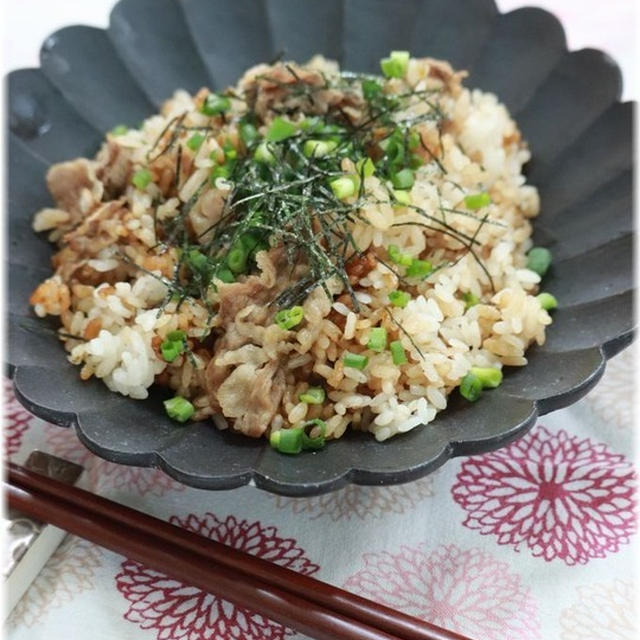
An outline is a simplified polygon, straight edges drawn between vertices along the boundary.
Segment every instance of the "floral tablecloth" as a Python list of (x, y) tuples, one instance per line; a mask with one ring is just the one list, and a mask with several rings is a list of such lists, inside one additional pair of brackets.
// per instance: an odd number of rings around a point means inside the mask
[[(307, 499), (278, 498), (250, 487), (219, 493), (186, 488), (157, 471), (113, 465), (88, 453), (71, 430), (48, 425), (28, 414), (10, 395), (5, 405), (5, 454), (20, 463), (35, 448), (84, 464), (94, 491), (228, 544), (481, 640), (631, 640), (635, 638), (633, 566), (639, 552), (636, 532), (632, 418), (634, 350), (630, 348), (611, 361), (597, 389), (572, 407), (543, 417), (528, 435), (504, 449), (481, 456), (453, 460), (431, 476), (407, 485), (388, 487), (350, 487), (328, 495)], [(94, 640), (299, 640), (303, 638), (276, 623), (177, 582), (134, 562), (69, 535), (11, 614), (6, 629), (9, 640), (61, 640), (90, 637)], [(627, 0), (593, 1), (549, 0), (535, 3), (557, 12), (567, 27), (569, 47), (598, 46), (614, 54), (625, 72), (625, 99), (634, 95), (628, 72), (632, 67), (632, 4)], [(31, 36), (10, 39), (11, 66), (34, 65), (41, 36), (66, 23), (83, 22), (104, 25), (111, 1), (51, 3), (36, 1), (12, 4), (19, 33)], [(498, 3), (503, 11), (523, 4), (518, 0), (503, 0)], [(20, 32), (20, 17), (28, 21)]]
[[(416, 616), (464, 633), (477, 640), (633, 640), (639, 634), (633, 619), (633, 562), (638, 550), (635, 513), (636, 486), (632, 458), (632, 395), (633, 347), (611, 360), (601, 382), (591, 394), (570, 408), (543, 417), (528, 435), (500, 451), (452, 461), (427, 478), (406, 485), (387, 487), (350, 487), (331, 494), (307, 499), (280, 498), (250, 487), (217, 493), (187, 488), (158, 471), (115, 465), (93, 456), (80, 444), (72, 430), (49, 425), (30, 415), (13, 399), (5, 405), (6, 446), (9, 457), (21, 462), (35, 447), (85, 465), (92, 490), (258, 556), (343, 587)], [(69, 535), (15, 609), (8, 622), (9, 640), (83, 638), (90, 628), (92, 640), (278, 640), (294, 635), (277, 623), (179, 583), (130, 560)]]

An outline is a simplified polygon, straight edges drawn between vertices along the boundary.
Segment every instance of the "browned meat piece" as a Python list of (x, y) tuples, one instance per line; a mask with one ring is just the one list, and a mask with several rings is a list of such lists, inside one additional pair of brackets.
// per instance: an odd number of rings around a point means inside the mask
[(322, 115), (333, 109), (341, 114), (354, 125), (362, 118), (364, 101), (358, 93), (325, 88), (327, 83), (321, 72), (311, 69), (303, 69), (294, 64), (284, 64), (280, 63), (272, 66), (260, 65), (251, 70), (245, 77), (242, 84), (250, 106), (263, 121), (269, 121), (280, 112), (292, 113), (301, 109), (307, 115)]
[[(89, 255), (94, 256), (102, 249), (112, 244), (117, 240), (116, 227), (120, 217), (119, 212), (124, 213), (124, 200), (114, 200), (100, 206), (84, 219), (80, 225), (63, 237), (64, 242), (76, 252), (84, 256)], [(105, 221), (112, 221), (114, 229), (110, 235), (104, 228)]]
[(104, 190), (102, 183), (98, 180), (95, 170), (95, 163), (82, 158), (71, 161), (55, 164), (49, 170), (47, 174), (47, 185), (58, 207), (65, 210), (71, 214), (70, 223), (64, 227), (69, 229), (79, 222), (99, 204), (102, 198)]
[(129, 151), (110, 139), (101, 149), (96, 159), (98, 164), (96, 174), (103, 184), (108, 197), (110, 199), (119, 197), (124, 191), (128, 183), (132, 165)]
[(361, 255), (353, 257), (346, 265), (345, 269), (349, 277), (351, 284), (356, 284), (360, 279), (365, 277), (371, 270), (375, 268), (377, 261), (375, 253), (369, 250)]
[(284, 393), (286, 383), (284, 373), (280, 366), (277, 362), (270, 362), (258, 369), (253, 364), (242, 364), (236, 367), (233, 371), (219, 387), (217, 397), (222, 412), (225, 417), (234, 419), (233, 429), (251, 437), (260, 437), (265, 432), (278, 409)]

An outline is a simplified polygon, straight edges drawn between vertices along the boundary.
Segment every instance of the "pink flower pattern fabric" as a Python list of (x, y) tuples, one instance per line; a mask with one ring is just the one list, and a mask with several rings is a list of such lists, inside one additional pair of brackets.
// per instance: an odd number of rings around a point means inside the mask
[(289, 509), (295, 514), (303, 514), (314, 520), (325, 517), (334, 522), (340, 520), (356, 520), (379, 519), (390, 514), (403, 514), (416, 508), (422, 501), (434, 496), (433, 483), (434, 474), (409, 484), (378, 487), (351, 485), (337, 491), (323, 495), (306, 498), (290, 498), (282, 496), (273, 496), (277, 509)]
[(4, 379), (3, 386), (3, 392), (4, 408), (3, 412), (4, 432), (4, 453), (5, 457), (12, 456), (18, 452), (22, 442), (23, 436), (29, 427), (29, 422), (33, 419), (30, 413), (25, 410), (15, 397), (12, 386), (10, 381)]
[(550, 561), (558, 559), (569, 565), (586, 563), (593, 558), (602, 558), (628, 543), (631, 535), (636, 532), (635, 474), (632, 466), (622, 455), (611, 453), (606, 445), (570, 435), (563, 430), (554, 433), (539, 424), (530, 434), (506, 447), (486, 455), (470, 457), (463, 462), (452, 492), (454, 499), (468, 513), (463, 525), (495, 537), (499, 545), (513, 545), (516, 550), (525, 547), (535, 556)]
[[(281, 625), (257, 614), (172, 579), (131, 560), (125, 560), (116, 579), (117, 590), (131, 603), (124, 617), (144, 629), (154, 629), (157, 640), (282, 640), (294, 632)], [(190, 513), (186, 518), (172, 517), (171, 522), (209, 538), (307, 575), (315, 573), (319, 567), (308, 559), (294, 539), (281, 537), (275, 527), (264, 526), (259, 522), (240, 521), (231, 515), (222, 521), (210, 512), (201, 517)]]
[(536, 605), (522, 577), (511, 571), (509, 564), (477, 548), (462, 549), (455, 545), (441, 546), (431, 552), (424, 544), (415, 547), (402, 546), (398, 552), (383, 551), (364, 555), (364, 568), (349, 578), (344, 587), (368, 598), (457, 632), (485, 640), (536, 640), (541, 639)]

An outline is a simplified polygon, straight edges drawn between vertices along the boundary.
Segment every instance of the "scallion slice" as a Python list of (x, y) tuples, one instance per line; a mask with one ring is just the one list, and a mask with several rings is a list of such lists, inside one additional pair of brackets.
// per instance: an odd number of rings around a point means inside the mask
[(343, 363), (345, 367), (352, 368), (359, 370), (363, 370), (367, 365), (369, 360), (366, 356), (359, 354), (355, 354), (347, 352), (343, 359)]
[(264, 164), (271, 165), (275, 164), (276, 160), (275, 156), (271, 150), (268, 143), (266, 141), (259, 144), (254, 154), (254, 158), (256, 162)]
[(244, 123), (240, 125), (239, 131), (241, 138), (246, 145), (251, 145), (261, 137), (257, 129), (253, 124), (249, 123)]
[(143, 192), (152, 180), (152, 174), (148, 169), (144, 168), (136, 171), (133, 176), (131, 180), (132, 184), (137, 188)]
[(471, 374), (476, 376), (480, 381), (483, 388), (496, 388), (501, 384), (503, 377), (502, 370), (492, 367), (473, 367), (469, 370)]
[(476, 194), (472, 194), (465, 196), (464, 201), (466, 207), (471, 210), (477, 210), (487, 206), (491, 203), (491, 199), (488, 193), (483, 192)]
[(427, 277), (432, 273), (433, 269), (432, 263), (426, 260), (414, 259), (408, 267), (406, 271), (406, 277), (414, 277), (423, 279)]
[(188, 140), (186, 144), (188, 148), (195, 152), (198, 150), (204, 141), (205, 137), (204, 135), (198, 133), (194, 133)]
[(547, 248), (541, 247), (534, 247), (527, 253), (527, 261), (526, 268), (535, 272), (542, 277), (546, 274), (551, 264), (552, 258), (551, 252)]
[(386, 77), (393, 78), (403, 78), (407, 71), (410, 56), (408, 51), (392, 51), (389, 57), (381, 60), (380, 64), (382, 72)]
[(309, 158), (319, 158), (327, 156), (336, 148), (338, 143), (332, 140), (315, 140), (311, 139), (306, 141), (305, 142), (303, 148), (304, 155)]
[(463, 293), (462, 298), (465, 303), (465, 310), (467, 310), (480, 302), (480, 299), (474, 294), (470, 292)]
[(307, 390), (299, 394), (299, 401), (308, 404), (322, 404), (325, 399), (325, 390), (320, 387), (309, 387)]
[(275, 316), (275, 323), (282, 329), (289, 330), (301, 323), (304, 317), (304, 309), (300, 306), (295, 306), (288, 309), (283, 309), (277, 312)]
[(396, 307), (403, 308), (407, 305), (411, 298), (410, 294), (403, 291), (397, 290), (389, 293), (388, 297), (392, 305)]
[(414, 262), (414, 258), (408, 254), (401, 251), (397, 245), (389, 245), (387, 249), (388, 255), (392, 262), (401, 266), (409, 266)]
[(395, 365), (399, 365), (406, 364), (408, 361), (404, 348), (400, 340), (396, 341), (392, 341), (389, 346), (392, 357), (392, 360)]
[(405, 168), (392, 175), (391, 180), (394, 188), (402, 190), (405, 189), (409, 189), (413, 186), (414, 182), (414, 173), (411, 169)]
[(265, 136), (267, 141), (272, 142), (279, 142), (293, 136), (297, 131), (296, 125), (280, 117), (276, 117), (272, 122)]
[(384, 351), (387, 345), (387, 330), (383, 327), (375, 327), (370, 330), (367, 348), (373, 351), (380, 352)]
[(557, 299), (550, 293), (546, 292), (542, 292), (537, 296), (537, 300), (538, 300), (542, 309), (549, 311), (557, 308), (558, 304)]
[(483, 385), (479, 378), (472, 373), (467, 373), (460, 383), (460, 394), (466, 399), (471, 402), (475, 402), (481, 396)]
[(182, 396), (176, 396), (163, 402), (167, 415), (171, 418), (179, 422), (185, 422), (191, 418), (195, 413), (195, 409), (194, 405)]
[[(302, 448), (306, 450), (317, 450), (323, 448), (325, 444), (326, 423), (320, 419), (312, 419), (302, 424), (301, 427), (303, 432), (302, 439)], [(310, 435), (314, 433), (313, 437)]]
[(301, 427), (285, 429), (270, 432), (270, 445), (279, 452), (294, 455), (300, 453), (302, 450), (303, 435), (304, 431)]
[(231, 108), (231, 103), (228, 97), (213, 93), (209, 93), (201, 108), (201, 112), (208, 116), (212, 116), (224, 113)]
[(342, 200), (351, 196), (353, 196), (356, 191), (356, 186), (353, 180), (349, 177), (345, 176), (345, 177), (336, 178), (329, 183), (333, 193), (338, 199)]

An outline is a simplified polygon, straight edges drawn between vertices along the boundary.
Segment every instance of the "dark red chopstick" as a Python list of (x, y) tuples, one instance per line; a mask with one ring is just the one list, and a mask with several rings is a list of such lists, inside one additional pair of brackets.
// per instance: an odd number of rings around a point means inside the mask
[[(29, 500), (54, 518), (62, 509), (71, 520), (51, 522), (66, 529), (175, 576), (179, 579), (234, 601), (235, 591), (220, 587), (219, 581), (212, 586), (202, 575), (204, 582), (196, 583), (183, 572), (179, 577), (172, 565), (168, 568), (154, 564), (153, 547), (178, 549), (181, 555), (202, 569), (204, 557), (206, 569), (233, 574), (233, 585), (252, 583), (257, 590), (237, 594), (237, 603), (255, 610), (311, 636), (339, 638), (400, 638), (404, 640), (468, 640), (462, 636), (406, 615), (337, 588), (202, 537), (160, 520), (74, 487), (63, 484), (9, 463), (9, 478), (10, 484), (28, 494)], [(99, 520), (107, 534), (123, 530), (130, 538), (133, 533), (145, 549), (126, 550), (126, 536), (115, 541), (122, 546), (115, 548), (106, 541), (88, 537), (86, 527)], [(334, 636), (325, 636), (302, 626), (310, 622), (299, 619), (312, 616), (311, 625), (326, 623), (321, 611), (337, 616), (338, 624), (344, 624), (346, 620), (360, 626), (355, 636), (347, 635), (348, 629), (329, 631)], [(291, 609), (289, 598), (307, 602), (296, 606), (305, 608), (304, 612)], [(254, 599), (256, 594), (263, 595), (266, 588), (277, 600)], [(285, 620), (279, 612), (283, 606), (293, 616)], [(28, 499), (9, 491), (9, 499)], [(139, 551), (147, 555), (142, 559), (133, 555)], [(33, 514), (48, 520), (42, 512)], [(90, 533), (95, 536), (101, 532), (91, 529)], [(384, 635), (366, 635), (375, 631)], [(269, 604), (269, 610), (260, 608)]]

